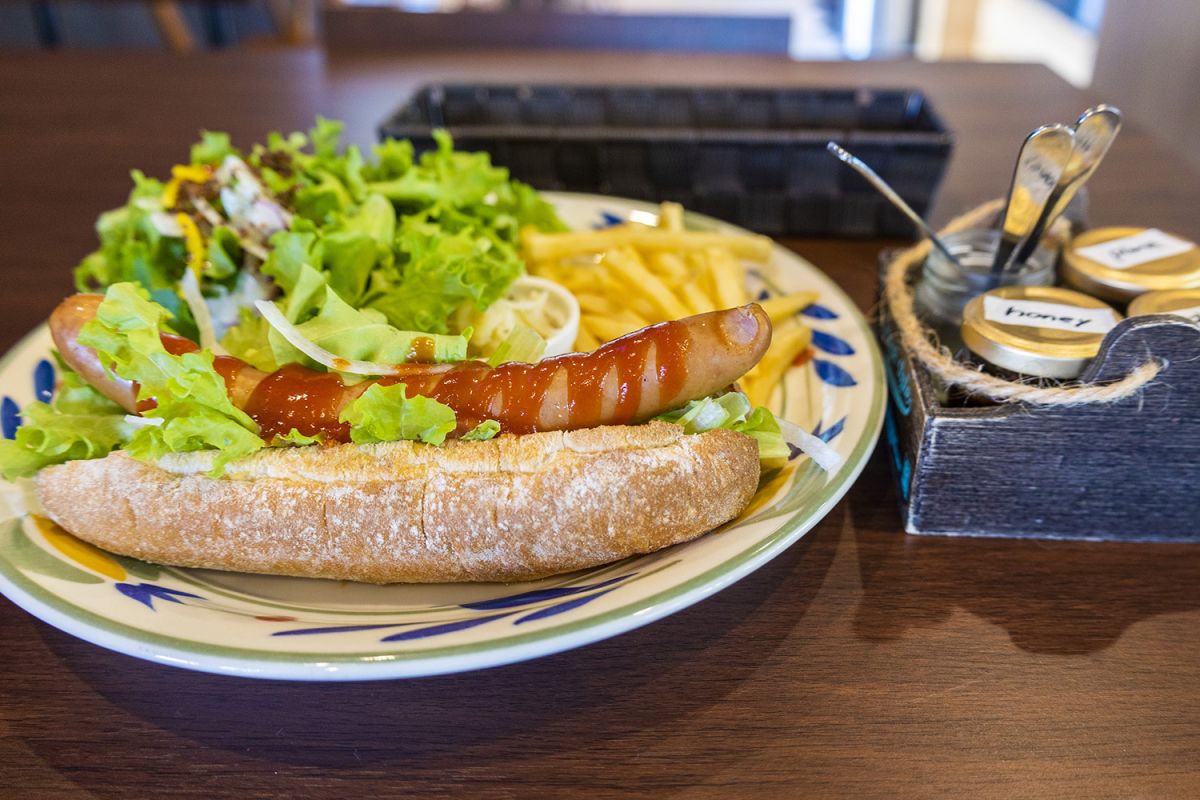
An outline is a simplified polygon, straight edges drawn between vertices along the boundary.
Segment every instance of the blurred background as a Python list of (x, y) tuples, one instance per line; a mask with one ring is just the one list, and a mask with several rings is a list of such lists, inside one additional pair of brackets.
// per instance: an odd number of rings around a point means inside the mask
[(1141, 120), (1153, 120), (1159, 134), (1200, 166), (1200, 139), (1190, 133), (1200, 118), (1200, 104), (1185, 101), (1200, 76), (1200, 0), (281, 0), (279, 0), (0, 0), (0, 49), (163, 48), (183, 53), (204, 49), (322, 45), (338, 50), (565, 49), (641, 50), (773, 54), (800, 60), (898, 59), (1041, 62), (1076, 86), (1087, 88)]

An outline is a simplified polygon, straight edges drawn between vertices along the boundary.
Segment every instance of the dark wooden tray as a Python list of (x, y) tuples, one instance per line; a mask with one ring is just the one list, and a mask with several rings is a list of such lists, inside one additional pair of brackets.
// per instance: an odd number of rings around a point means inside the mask
[(978, 407), (948, 407), (939, 403), (931, 375), (902, 348), (885, 304), (881, 302), (878, 329), (883, 348), (890, 395), (885, 431), (902, 503), (906, 531), (915, 534), (1143, 541), (1200, 541), (1200, 326), (1168, 314), (1125, 319), (1106, 336), (1099, 353), (1080, 380), (1101, 383), (1120, 378), (1152, 356), (1166, 364), (1160, 375), (1137, 395), (1118, 402), (1066, 408), (1012, 404)]

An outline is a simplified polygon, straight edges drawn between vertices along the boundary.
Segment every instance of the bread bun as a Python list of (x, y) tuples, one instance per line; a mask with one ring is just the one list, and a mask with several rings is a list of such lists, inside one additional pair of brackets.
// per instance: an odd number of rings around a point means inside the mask
[(118, 451), (102, 459), (74, 461), (40, 471), (36, 490), (47, 515), (76, 536), (109, 551), (157, 563), (237, 571), (377, 582), (519, 581), (590, 567), (692, 539), (733, 518), (747, 506), (758, 485), (757, 442), (743, 434), (722, 430), (691, 436), (670, 423), (498, 437), (487, 442), (452, 442), (440, 447), (411, 443), (269, 448), (229, 465), (221, 479), (210, 478), (212, 452), (177, 454), (148, 465)]

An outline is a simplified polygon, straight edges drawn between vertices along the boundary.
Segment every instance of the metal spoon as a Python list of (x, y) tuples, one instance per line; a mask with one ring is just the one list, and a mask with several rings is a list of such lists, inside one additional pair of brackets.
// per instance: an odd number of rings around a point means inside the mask
[(1067, 168), (1028, 237), (1017, 249), (1012, 264), (1023, 264), (1033, 253), (1045, 232), (1064, 212), (1079, 190), (1090, 178), (1109, 149), (1121, 128), (1122, 118), (1120, 110), (1105, 104), (1084, 111), (1075, 124), (1075, 147)]
[(998, 285), (1003, 271), (1017, 247), (1030, 233), (1068, 165), (1074, 148), (1074, 130), (1062, 124), (1040, 126), (1027, 137), (1021, 148), (1010, 187), (999, 242), (992, 266), (990, 283), (992, 287)]
[(827, 148), (830, 153), (851, 167), (863, 177), (899, 210), (907, 216), (930, 240), (933, 245), (952, 263), (958, 265), (958, 260), (932, 229), (915, 210), (910, 207), (872, 168), (833, 141), (828, 141)]

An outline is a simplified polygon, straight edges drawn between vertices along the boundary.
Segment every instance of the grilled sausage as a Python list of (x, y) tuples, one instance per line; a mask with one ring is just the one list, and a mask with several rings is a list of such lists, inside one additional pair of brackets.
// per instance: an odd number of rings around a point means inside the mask
[[(267, 437), (294, 429), (308, 435), (323, 433), (332, 440), (348, 441), (349, 427), (337, 419), (344, 408), (372, 385), (405, 384), (405, 396), (428, 396), (448, 405), (458, 414), (458, 435), (487, 419), (497, 419), (502, 431), (519, 434), (548, 430), (569, 430), (640, 422), (690, 401), (714, 393), (735, 381), (759, 361), (770, 341), (771, 329), (768, 317), (757, 304), (711, 312), (648, 327), (606, 343), (593, 352), (564, 354), (532, 364), (514, 362), (493, 368), (476, 360), (453, 365), (403, 364), (396, 374), (346, 386), (338, 374), (319, 372), (293, 363), (268, 375), (229, 355), (215, 357), (214, 366), (224, 379), (233, 402), (258, 422)], [(64, 301), (50, 317), (52, 336), (65, 361), (96, 388), (131, 412), (152, 407), (153, 400), (138, 404), (133, 383), (108, 375), (93, 350), (77, 342), (80, 327), (94, 316), (101, 299), (98, 295), (77, 295)], [(195, 342), (166, 333), (162, 340), (169, 351), (178, 354), (199, 349)]]

